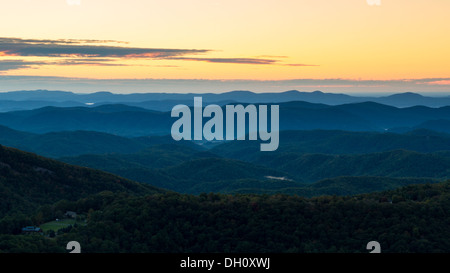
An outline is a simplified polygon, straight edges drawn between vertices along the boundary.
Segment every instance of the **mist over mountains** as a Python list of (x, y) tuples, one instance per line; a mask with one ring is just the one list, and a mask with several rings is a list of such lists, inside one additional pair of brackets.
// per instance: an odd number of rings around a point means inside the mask
[[(442, 132), (450, 133), (450, 129), (448, 125), (450, 118), (450, 106), (435, 108), (424, 106), (416, 106), (401, 108), (386, 105), (374, 102), (362, 102), (334, 105), (301, 101), (277, 102), (280, 107), (280, 130), (315, 130), (319, 129), (328, 130), (396, 132), (406, 132), (419, 129), (428, 129)], [(154, 135), (166, 135), (170, 133), (171, 127), (176, 118), (172, 118), (170, 110), (166, 111), (160, 111), (147, 109), (122, 103), (118, 104), (102, 104), (97, 106), (57, 107), (51, 106), (30, 110), (11, 111), (0, 113), (0, 124), (12, 129), (40, 134), (44, 133), (64, 131), (95, 131), (122, 136), (131, 137)], [(173, 107), (180, 101), (160, 101), (160, 106), (166, 103), (168, 109)], [(240, 97), (236, 95), (235, 100), (240, 101)], [(228, 103), (225, 104), (240, 104), (241, 102)], [(204, 107), (208, 104), (203, 102)]]
[(119, 103), (153, 110), (164, 111), (170, 111), (173, 106), (180, 103), (192, 106), (194, 96), (202, 96), (204, 102), (222, 105), (232, 102), (249, 103), (277, 103), (293, 101), (300, 101), (330, 105), (334, 105), (365, 102), (373, 102), (398, 107), (408, 107), (420, 105), (435, 108), (450, 105), (450, 96), (432, 97), (409, 92), (396, 94), (385, 96), (354, 96), (346, 94), (326, 93), (320, 91), (310, 92), (303, 92), (295, 90), (282, 92), (264, 93), (259, 93), (248, 91), (234, 91), (222, 93), (143, 93), (121, 94), (106, 92), (105, 91), (85, 94), (62, 91), (35, 90), (33, 91), (16, 91), (0, 93), (0, 111), (27, 110), (34, 109), (46, 106), (66, 107), (83, 106), (87, 104), (96, 106), (106, 104), (114, 104)]

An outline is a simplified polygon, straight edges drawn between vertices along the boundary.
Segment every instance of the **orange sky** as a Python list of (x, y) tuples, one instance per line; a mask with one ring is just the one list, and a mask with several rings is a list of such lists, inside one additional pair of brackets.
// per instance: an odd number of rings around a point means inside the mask
[[(150, 0), (81, 0), (78, 6), (75, 0), (5, 0), (0, 3), (0, 37), (27, 40), (48, 40), (73, 39), (79, 47), (85, 45), (151, 49), (205, 50), (201, 53), (174, 55), (155, 58), (154, 53), (142, 53), (139, 57), (135, 55), (113, 56), (95, 56), (71, 54), (47, 56), (44, 51), (38, 54), (20, 51), (8, 51), (13, 45), (0, 43), (0, 75), (50, 76), (105, 79), (235, 79), (262, 80), (313, 79), (393, 80), (398, 79), (448, 78), (450, 69), (450, 0), (381, 0), (381, 5), (369, 5), (369, 0)], [(98, 40), (89, 42), (83, 40)]]

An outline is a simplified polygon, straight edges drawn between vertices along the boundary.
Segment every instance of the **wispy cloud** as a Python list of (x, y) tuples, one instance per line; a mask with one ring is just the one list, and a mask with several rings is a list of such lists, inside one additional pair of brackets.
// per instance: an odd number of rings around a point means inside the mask
[[(108, 40), (70, 39), (59, 39), (55, 40), (43, 39), (0, 38), (0, 57), (6, 57), (23, 58), (23, 60), (5, 61), (2, 66), (4, 71), (42, 65), (84, 65), (107, 66), (127, 66), (124, 61), (132, 59), (149, 60), (167, 60), (190, 61), (196, 61), (212, 63), (231, 64), (272, 65), (297, 66), (316, 66), (318, 65), (298, 64), (293, 64), (285, 63), (279, 59), (286, 59), (288, 56), (279, 56), (263, 55), (255, 57), (223, 58), (201, 57), (195, 55), (204, 55), (215, 51), (210, 49), (187, 49), (165, 48), (146, 48), (130, 47), (127, 42), (122, 41)], [(39, 57), (47, 58), (47, 61), (35, 62), (26, 59), (32, 57)], [(48, 61), (48, 58), (52, 58), (56, 61)]]
[(436, 79), (431, 78), (433, 79), (422, 79), (418, 81), (414, 82), (417, 84), (437, 85), (443, 85), (450, 86), (450, 78), (440, 78)]
[(18, 59), (14, 59), (10, 60), (0, 60), (0, 73), (5, 71), (23, 69), (38, 68), (39, 66), (50, 65), (68, 66), (79, 65), (102, 66), (127, 66), (126, 64), (116, 63), (110, 63), (111, 60), (105, 59), (67, 59), (52, 61), (26, 61)]
[(30, 39), (14, 38), (10, 38), (0, 37), (0, 42), (20, 44), (22, 43), (31, 44), (86, 44), (99, 44), (112, 43), (125, 44), (129, 44), (129, 43), (125, 41), (111, 40), (85, 39), (53, 39), (55, 40), (49, 39)]
[(175, 49), (153, 48), (144, 48), (104, 45), (102, 44), (116, 41), (88, 40), (25, 40), (17, 38), (0, 38), (0, 56), (45, 57), (101, 57), (124, 58), (146, 58), (155, 59), (182, 56), (190, 54), (199, 54), (208, 52), (211, 50), (199, 49)]
[(14, 70), (26, 68), (31, 68), (34, 66), (38, 66), (46, 64), (43, 62), (29, 62), (21, 60), (0, 60), (0, 72), (3, 71)]
[(64, 59), (60, 61), (48, 62), (46, 62), (46, 65), (81, 65), (100, 66), (129, 66), (129, 65), (122, 63), (113, 63), (111, 59), (105, 59), (94, 58), (90, 59)]
[(261, 65), (274, 64), (279, 61), (271, 59), (246, 58), (191, 58), (180, 57), (176, 58), (171, 58), (169, 59), (178, 60), (199, 61), (214, 63), (221, 63), (240, 64), (257, 64)]
[(193, 58), (179, 57), (175, 57), (170, 59), (178, 60), (199, 61), (201, 61), (213, 63), (217, 63), (240, 64), (244, 64), (267, 65), (275, 65), (296, 66), (317, 66), (319, 65), (297, 64), (289, 64), (281, 63), (280, 60), (275, 59), (259, 58), (199, 58), (195, 57)]

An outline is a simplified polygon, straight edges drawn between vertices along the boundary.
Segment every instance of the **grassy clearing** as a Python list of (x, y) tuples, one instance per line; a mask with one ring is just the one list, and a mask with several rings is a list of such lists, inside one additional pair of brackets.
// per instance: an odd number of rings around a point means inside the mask
[[(40, 226), (40, 227), (44, 233), (50, 230), (56, 231), (62, 228), (64, 228), (70, 225), (74, 225), (76, 222), (76, 220), (74, 219), (61, 219), (57, 221), (56, 220), (54, 221), (48, 222), (41, 225)], [(80, 224), (83, 222), (78, 221), (78, 224)]]

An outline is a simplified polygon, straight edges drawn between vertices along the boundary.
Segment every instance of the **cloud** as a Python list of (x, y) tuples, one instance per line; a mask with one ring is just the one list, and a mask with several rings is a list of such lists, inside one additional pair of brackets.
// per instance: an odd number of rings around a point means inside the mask
[[(166, 48), (146, 48), (130, 47), (127, 42), (112, 40), (68, 39), (32, 39), (10, 38), (0, 37), (0, 58), (5, 57), (22, 58), (22, 62), (19, 60), (14, 60), (17, 62), (3, 63), (3, 71), (33, 67), (41, 65), (71, 65), (104, 66), (129, 66), (123, 61), (132, 59), (149, 60), (167, 60), (190, 61), (196, 61), (212, 63), (230, 64), (270, 65), (293, 66), (318, 66), (316, 65), (283, 63), (280, 59), (286, 59), (288, 56), (279, 56), (263, 55), (255, 57), (222, 58), (201, 57), (197, 55), (210, 53), (214, 50), (208, 49), (188, 49)], [(26, 59), (39, 57), (47, 60), (39, 62), (32, 62)], [(49, 58), (55, 60), (50, 62)]]
[(201, 61), (213, 63), (221, 63), (242, 64), (260, 64), (258, 65), (265, 64), (263, 65), (269, 64), (273, 64), (279, 61), (270, 59), (248, 58), (190, 58), (180, 57), (178, 58), (171, 58), (169, 59), (176, 60), (180, 60), (197, 61)]
[(0, 60), (0, 71), (5, 71), (23, 69), (36, 68), (40, 66), (49, 65), (59, 65), (63, 66), (68, 65), (83, 65), (104, 66), (127, 66), (126, 64), (108, 63), (111, 61), (108, 59), (93, 59), (95, 60), (87, 59), (66, 59), (55, 61), (27, 61), (16, 59), (12, 60)]
[(129, 66), (129, 65), (121, 63), (111, 63), (112, 59), (98, 59), (95, 58), (91, 59), (64, 59), (60, 61), (49, 62), (45, 62), (46, 65), (80, 65), (99, 66)]
[(422, 79), (414, 82), (417, 84), (435, 85), (450, 85), (450, 78), (433, 78), (429, 79)]
[(439, 81), (430, 82), (427, 84), (434, 85), (449, 85), (450, 87), (450, 80), (441, 80)]
[(48, 39), (30, 39), (14, 38), (10, 38), (0, 37), (0, 43), (4, 42), (7, 43), (14, 43), (18, 44), (22, 43), (33, 44), (86, 44), (84, 43), (91, 44), (102, 44), (109, 43), (128, 44), (128, 42), (115, 40), (109, 40), (87, 39), (58, 39), (54, 40)]
[(296, 66), (318, 66), (318, 65), (296, 64), (288, 64), (280, 63), (280, 61), (275, 59), (259, 58), (197, 58), (175, 57), (176, 58), (171, 58), (169, 59), (177, 60), (200, 61), (208, 62), (213, 63), (218, 63), (241, 64), (245, 64), (266, 65), (273, 65)]
[(33, 66), (37, 66), (45, 64), (42, 62), (28, 62), (21, 60), (0, 60), (0, 71), (4, 71), (21, 69), (26, 68), (32, 68)]
[(105, 43), (114, 41), (90, 40), (39, 40), (12, 38), (0, 38), (0, 56), (43, 57), (97, 57), (120, 58), (142, 58), (157, 59), (180, 56), (191, 54), (200, 54), (209, 52), (211, 50), (197, 49), (175, 49), (153, 48), (143, 48), (103, 45)]

